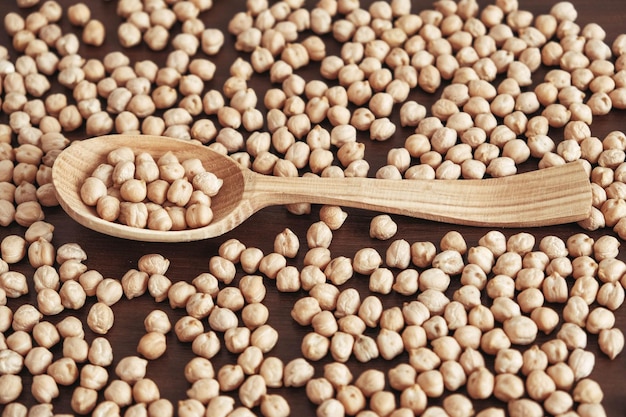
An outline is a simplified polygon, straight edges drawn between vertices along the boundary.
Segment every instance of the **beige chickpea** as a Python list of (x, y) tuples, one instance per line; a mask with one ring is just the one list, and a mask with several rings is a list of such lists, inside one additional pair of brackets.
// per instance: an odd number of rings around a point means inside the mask
[(8, 374), (0, 376), (0, 382), (9, 389), (4, 392), (0, 398), (0, 402), (3, 404), (9, 404), (14, 402), (20, 395), (23, 387), (22, 382), (22, 378), (18, 375)]
[(513, 416), (530, 415), (534, 416), (539, 415), (543, 412), (541, 405), (537, 402), (531, 399), (525, 398), (521, 398), (509, 402), (507, 408), (509, 415)]
[(370, 225), (370, 236), (382, 240), (386, 240), (390, 238), (395, 234), (397, 230), (397, 226), (391, 217), (387, 215), (380, 215), (373, 218)]
[(103, 181), (96, 177), (88, 177), (85, 181), (81, 187), (81, 199), (87, 204), (92, 206), (96, 205), (99, 199), (107, 194), (107, 188)]
[(486, 398), (492, 394), (494, 389), (495, 379), (493, 375), (486, 368), (482, 367), (470, 373), (467, 380), (468, 394), (471, 398), (477, 399), (482, 398)]
[(276, 286), (280, 292), (292, 292), (300, 290), (300, 280), (298, 271), (295, 267), (288, 265), (277, 272), (276, 277)]
[(91, 343), (89, 349), (87, 358), (91, 364), (102, 366), (105, 367), (111, 364), (113, 357), (113, 353), (111, 345), (106, 338), (102, 337), (96, 337)]
[(320, 220), (324, 222), (328, 225), (331, 230), (338, 230), (343, 224), (348, 216), (347, 213), (337, 206), (330, 206), (326, 205), (321, 207), (319, 212)]
[(524, 383), (522, 379), (516, 375), (509, 373), (502, 373), (495, 376), (494, 396), (502, 401), (510, 402), (519, 398), (524, 394)]
[(3, 374), (19, 374), (24, 364), (24, 358), (17, 352), (10, 349), (5, 349), (0, 357), (0, 366), (2, 370)]
[(375, 296), (368, 296), (363, 299), (358, 309), (358, 315), (364, 322), (367, 326), (372, 327), (376, 326), (382, 314), (383, 308), (382, 304), (379, 298)]
[(309, 290), (309, 294), (317, 300), (322, 310), (334, 310), (337, 303), (337, 299), (339, 295), (339, 290), (333, 285), (325, 282), (321, 282), (316, 284)]
[(36, 324), (33, 328), (33, 338), (40, 346), (45, 348), (49, 348), (53, 346), (60, 341), (60, 336), (54, 325), (49, 322), (43, 321)]
[[(37, 304), (40, 311), (46, 315), (56, 315), (63, 311), (65, 305), (80, 308), (84, 303), (84, 297), (78, 297), (72, 302), (67, 300), (74, 298), (67, 295), (66, 288), (68, 288), (70, 284), (64, 283), (59, 292), (48, 288), (41, 289), (37, 294)], [(68, 281), (69, 283), (74, 281)], [(85, 294), (82, 291), (80, 293)]]
[[(338, 330), (344, 333), (354, 337), (358, 337), (362, 336), (367, 326), (364, 319), (363, 319), (357, 315), (351, 314), (342, 317), (337, 320)], [(352, 343), (350, 339), (342, 335), (338, 340), (344, 340)]]
[[(326, 281), (326, 276), (324, 272), (316, 265), (306, 265), (300, 272), (300, 283), (303, 289), (308, 291), (316, 285), (322, 283)], [(351, 268), (352, 265), (349, 260), (348, 262)], [(333, 261), (328, 264), (330, 265)], [(346, 280), (350, 278), (348, 277)]]
[[(216, 334), (212, 331), (202, 333), (201, 321), (190, 316), (186, 316), (176, 322), (174, 329), (177, 336), (181, 341), (192, 342), (192, 351), (198, 355), (208, 358), (213, 357), (217, 352), (219, 350), (220, 344)], [(232, 327), (236, 326), (232, 323)]]
[[(434, 340), (441, 337), (445, 336), (448, 331), (447, 323), (443, 317), (439, 314), (434, 314), (427, 320), (423, 324), (426, 335), (429, 340)], [(433, 290), (427, 290), (427, 294), (429, 292), (433, 293)], [(432, 308), (432, 306), (426, 305), (427, 308)], [(445, 305), (442, 309), (442, 311), (445, 310)]]
[(550, 363), (557, 362), (557, 364), (561, 364), (560, 359), (563, 357), (567, 357), (568, 352), (566, 347), (563, 342), (557, 339), (554, 339), (549, 342), (541, 346), (541, 350), (535, 347), (524, 353), (524, 361), (522, 367), (522, 372), (527, 375), (534, 371), (542, 371), (547, 369), (550, 373), (548, 365)]
[[(257, 248), (245, 248), (241, 253), (239, 261), (240, 261), (243, 270), (248, 273), (253, 273), (257, 270), (260, 263), (263, 257), (263, 253)], [(228, 257), (225, 259), (229, 259)]]
[(589, 378), (585, 378), (578, 381), (572, 393), (573, 401), (590, 404), (596, 403), (600, 403), (603, 397), (603, 393), (601, 388), (599, 384), (595, 381)]
[[(263, 353), (258, 347), (254, 346), (248, 346), (242, 351), (237, 360), (237, 363), (241, 366), (243, 370), (246, 375), (261, 374), (261, 370), (266, 358), (263, 357)], [(266, 385), (271, 387), (276, 387), (272, 382), (268, 385), (268, 379), (265, 380)], [(266, 368), (271, 364), (271, 360), (266, 364)]]
[(47, 374), (53, 378), (57, 384), (64, 385), (70, 385), (78, 379), (79, 375), (79, 371), (77, 366), (73, 359), (69, 358), (60, 358), (55, 361), (49, 366), (47, 370)]
[(8, 265), (6, 261), (2, 263), (7, 266), (6, 271), (0, 273), (0, 284), (8, 298), (17, 298), (28, 293), (28, 286), (25, 275), (17, 271), (12, 271), (8, 270)]
[(510, 347), (511, 342), (506, 333), (501, 328), (495, 328), (485, 333), (481, 339), (480, 345), (481, 349), (486, 353), (490, 354), (494, 354), (498, 351), (502, 349), (506, 349)]
[(33, 347), (32, 341), (28, 332), (24, 330), (18, 330), (6, 337), (5, 341), (7, 349), (12, 352), (7, 355), (6, 360), (3, 364), (6, 368), (6, 372), (13, 372), (17, 373), (21, 370), (23, 363), (23, 358)]
[(262, 350), (265, 353), (271, 350), (276, 344), (278, 340), (278, 332), (274, 328), (267, 324), (264, 324), (255, 329), (252, 333), (250, 339), (251, 345), (255, 346)]
[(164, 311), (160, 310), (152, 310), (146, 317), (144, 320), (144, 326), (147, 333), (156, 332), (166, 334), (171, 330), (172, 326), (167, 315)]
[(464, 394), (454, 393), (444, 399), (443, 403), (443, 407), (446, 412), (452, 417), (459, 417), (473, 415), (474, 413), (473, 405), (470, 399), (468, 399)]
[(545, 300), (549, 302), (565, 302), (567, 299), (568, 293), (567, 285), (565, 279), (557, 273), (552, 273), (546, 277), (542, 283), (542, 290), (544, 294)]
[(122, 380), (132, 385), (145, 377), (146, 368), (148, 361), (137, 356), (126, 356), (119, 361), (115, 368), (116, 375)]
[(321, 359), (326, 356), (329, 351), (330, 345), (330, 340), (326, 337), (319, 334), (315, 332), (310, 332), (305, 335), (302, 340), (301, 347), (301, 351), (304, 357), (309, 360), (313, 361), (317, 361)]
[(72, 410), (78, 413), (87, 413), (93, 410), (96, 406), (98, 399), (98, 392), (95, 390), (82, 387), (79, 386), (73, 391), (72, 395), (71, 404)]
[(518, 351), (514, 349), (504, 349), (499, 351), (496, 356), (495, 369), (498, 374), (505, 374), (503, 373), (515, 374), (522, 368), (523, 364), (523, 359), (522, 354)]
[(335, 316), (338, 318), (344, 317), (350, 315), (356, 314), (360, 305), (361, 301), (359, 293), (353, 289), (349, 288), (339, 292), (341, 293), (337, 296), (336, 305)]
[(416, 266), (421, 267), (425, 267), (430, 266), (436, 254), (436, 249), (434, 245), (430, 242), (416, 242), (411, 245), (411, 249), (412, 261)]
[[(13, 313), (11, 309), (5, 305), (1, 305), (3, 306), (0, 306), (1, 319), (0, 326), (3, 330), (4, 331), (8, 330), (12, 325), (13, 317)], [(6, 346), (6, 341), (4, 337), (2, 340), (3, 346)]]
[(529, 268), (524, 268), (519, 271), (515, 280), (515, 289), (524, 291), (527, 288), (539, 288), (545, 276), (542, 270), (538, 268), (531, 267)]
[(389, 360), (401, 354), (404, 348), (402, 339), (401, 335), (397, 332), (386, 328), (382, 328), (377, 337), (376, 340), (381, 357)]
[(91, 330), (99, 334), (106, 334), (110, 330), (114, 323), (114, 314), (112, 310), (109, 306), (104, 303), (98, 302), (91, 307), (87, 318), (87, 323)]
[(166, 340), (165, 335), (161, 332), (154, 331), (145, 334), (139, 341), (137, 347), (137, 352), (145, 358), (151, 360), (157, 359), (165, 353), (166, 349)]
[(106, 32), (104, 24), (100, 20), (96, 19), (91, 19), (84, 25), (82, 37), (82, 41), (87, 45), (100, 46), (104, 43), (106, 36)]
[(494, 328), (494, 323), (495, 319), (492, 312), (488, 307), (481, 305), (477, 305), (470, 310), (468, 316), (468, 322), (469, 324), (477, 327), (483, 331), (487, 331)]
[(322, 311), (317, 314), (312, 318), (311, 323), (312, 326), (315, 331), (316, 332), (323, 336), (330, 337), (338, 330), (338, 326), (337, 321), (333, 315), (330, 311), (326, 310), (327, 311)]
[[(51, 183), (44, 183), (39, 186), (35, 192), (35, 196), (37, 200), (42, 207), (54, 207), (59, 205), (59, 201), (56, 196), (54, 189), (54, 185)], [(40, 169), (37, 174), (44, 171), (45, 169)]]
[(233, 287), (227, 287), (220, 290), (217, 295), (216, 300), (216, 304), (220, 307), (229, 309), (233, 311), (238, 311), (244, 306), (245, 300), (242, 292), (239, 288)]
[(26, 256), (27, 250), (27, 241), (20, 236), (16, 235), (9, 235), (4, 238), (0, 244), (0, 251), (2, 256), (2, 260), (8, 264), (18, 263), (20, 261)]
[(260, 406), (261, 412), (264, 416), (268, 416), (283, 417), (290, 415), (290, 408), (289, 404), (284, 397), (278, 394), (269, 394), (262, 397)]
[(172, 283), (169, 278), (164, 275), (158, 274), (152, 274), (148, 280), (148, 292), (154, 299), (158, 303), (167, 299), (168, 293)]
[(24, 365), (29, 371), (33, 375), (43, 374), (47, 368), (52, 362), (53, 358), (52, 354), (47, 348), (40, 346), (36, 346), (27, 353), (23, 360)]
[(587, 335), (581, 327), (576, 324), (572, 323), (563, 323), (560, 330), (557, 334), (557, 338), (561, 339), (567, 344), (569, 349), (577, 349), (584, 348), (587, 343)]
[(80, 382), (81, 386), (91, 389), (99, 390), (103, 389), (106, 385), (108, 381), (109, 376), (107, 370), (103, 367), (96, 365), (90, 364), (86, 364), (81, 368), (80, 375)]
[[(468, 258), (469, 264), (465, 266), (462, 275), (462, 281), (465, 285), (470, 284), (482, 289), (486, 282), (486, 278), (485, 274), (490, 272), (494, 266), (494, 255), (489, 248), (479, 245), (469, 249), (468, 254)], [(504, 269), (509, 269), (509, 272), (514, 273), (518, 270), (519, 266), (515, 266), (517, 262), (505, 262), (509, 265)], [(503, 268), (505, 264), (504, 259), (503, 259), (499, 268)], [(509, 256), (513, 260), (516, 258), (513, 256)]]
[(552, 308), (542, 306), (534, 309), (531, 313), (531, 317), (533, 321), (537, 324), (538, 329), (547, 334), (551, 333), (555, 329), (559, 322), (559, 316)]
[[(590, 259), (587, 257), (593, 253), (593, 246), (594, 240), (585, 233), (579, 233), (573, 235), (569, 237), (566, 243), (568, 251), (571, 256), (580, 257), (579, 261)], [(572, 264), (576, 263), (575, 259)], [(582, 262), (581, 266), (585, 264)], [(597, 267), (597, 264), (594, 266)], [(588, 258), (581, 258), (586, 257)]]
[(587, 331), (592, 334), (598, 334), (602, 330), (607, 330), (613, 328), (615, 318), (613, 314), (610, 310), (603, 307), (597, 307), (589, 311), (585, 325)]
[[(390, 267), (396, 267), (405, 270), (409, 265), (411, 257), (410, 250), (410, 245), (405, 239), (399, 239), (392, 242), (387, 249), (385, 256), (385, 263)], [(409, 276), (404, 277), (409, 279)], [(407, 283), (410, 281), (404, 281)]]
[[(388, 372), (388, 377), (390, 386), (395, 389), (399, 390), (403, 390), (410, 387), (414, 384), (415, 380), (417, 374), (415, 369), (408, 364), (399, 364), (392, 368)], [(357, 378), (357, 383), (359, 381)]]
[(250, 346), (250, 330), (246, 327), (234, 327), (226, 330), (224, 337), (224, 343), (228, 351), (234, 353), (240, 353)]
[(545, 300), (545, 297), (540, 289), (531, 287), (520, 292), (517, 298), (518, 303), (522, 312), (529, 313), (535, 309), (542, 306)]
[[(216, 306), (211, 309), (209, 316), (209, 324), (213, 330), (217, 331), (224, 332), (229, 329), (236, 327), (238, 322), (234, 312), (226, 307), (222, 307)], [(193, 322), (193, 328), (201, 329), (201, 325), (198, 319), (194, 319)]]
[(135, 402), (140, 404), (144, 403), (148, 404), (159, 400), (160, 396), (159, 388), (153, 380), (148, 378), (142, 378), (135, 383), (132, 388), (132, 392), (133, 398)]
[(537, 335), (537, 325), (533, 320), (525, 316), (516, 316), (509, 319), (504, 322), (504, 329), (512, 343), (523, 345), (532, 343), (535, 339)]
[(609, 358), (614, 359), (623, 350), (624, 342), (624, 337), (622, 331), (616, 328), (611, 329), (604, 329), (600, 331), (598, 340), (599, 346), (602, 352), (608, 356)]
[(548, 374), (544, 371), (539, 369), (534, 369), (527, 375), (526, 386), (526, 390), (529, 396), (536, 401), (540, 401), (544, 400), (556, 390), (555, 384)]
[(188, 362), (185, 366), (184, 372), (185, 374), (185, 378), (189, 383), (193, 384), (199, 381), (206, 380), (212, 380), (215, 376), (215, 372), (212, 364), (209, 359), (201, 357), (195, 357)]
[(577, 380), (588, 377), (590, 374), (595, 362), (594, 356), (589, 354), (591, 353), (580, 348), (576, 348), (571, 352), (569, 357), (567, 363), (573, 372), (574, 380)]
[[(138, 45), (142, 40), (142, 33), (140, 29), (137, 24), (130, 21), (126, 21), (128, 22), (123, 22), (118, 26), (117, 33), (118, 38), (122, 46), (127, 47), (132, 47)], [(152, 34), (156, 36), (156, 31)], [(146, 26), (146, 30), (150, 29)]]
[(224, 416), (234, 410), (234, 404), (235, 400), (229, 396), (221, 395), (217, 395), (209, 400), (206, 408), (206, 412), (210, 412), (212, 416), (213, 415), (220, 416)]
[(334, 398), (329, 398), (322, 401), (318, 406), (316, 410), (316, 414), (320, 416), (328, 416), (335, 415), (338, 413), (345, 414), (345, 409), (342, 403), (338, 400)]
[[(165, 27), (160, 24), (155, 25), (150, 27), (143, 35), (143, 39), (150, 49), (154, 51), (159, 51), (164, 49), (168, 42), (169, 38), (169, 33)], [(124, 36), (121, 38), (126, 39)]]
[(353, 353), (356, 359), (360, 362), (364, 363), (376, 358), (380, 355), (379, 349), (375, 339), (364, 335), (360, 335), (356, 337), (356, 339), (353, 348)]
[(348, 360), (352, 353), (355, 341), (355, 337), (351, 334), (340, 331), (338, 331), (331, 337), (330, 342), (330, 353), (334, 360), (340, 363), (344, 363)]
[(285, 366), (283, 372), (283, 382), (284, 386), (289, 387), (289, 386), (298, 387), (305, 386), (309, 380), (313, 377), (314, 368), (304, 358), (297, 358), (288, 362)]
[(448, 249), (449, 250), (444, 250), (433, 257), (432, 266), (441, 270), (445, 273), (453, 275), (460, 274), (464, 266), (464, 263), (461, 256), (461, 253), (456, 250)]
[(482, 334), (481, 329), (476, 326), (469, 324), (461, 325), (457, 327), (454, 322), (450, 321), (447, 326), (454, 328), (454, 334), (453, 336), (455, 339), (464, 349), (470, 347), (476, 350), (480, 345), (480, 338)]
[(59, 335), (64, 338), (73, 336), (84, 337), (84, 331), (82, 323), (77, 317), (73, 316), (68, 316), (62, 320), (56, 325)]
[(600, 262), (604, 259), (616, 256), (620, 245), (619, 241), (615, 237), (607, 235), (608, 236), (603, 236), (596, 240), (594, 244), (594, 257), (596, 261)]
[[(403, 390), (400, 397), (400, 402), (401, 410), (406, 410), (412, 414), (427, 414), (427, 395), (419, 384), (415, 383)], [(396, 407), (391, 398), (387, 397), (390, 392), (386, 391), (379, 391), (383, 394), (380, 396), (390, 402), (384, 407), (392, 408)]]

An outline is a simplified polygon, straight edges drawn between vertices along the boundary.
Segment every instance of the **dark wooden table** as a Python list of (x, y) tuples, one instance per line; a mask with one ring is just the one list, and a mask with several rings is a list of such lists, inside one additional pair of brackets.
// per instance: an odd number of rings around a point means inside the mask
[[(209, 258), (217, 254), (218, 248), (226, 239), (236, 238), (249, 247), (257, 247), (267, 254), (273, 250), (274, 237), (287, 226), (300, 237), (301, 248), (297, 257), (287, 262), (301, 268), (306, 250), (306, 230), (318, 217), (319, 207), (313, 207), (309, 215), (298, 216), (290, 214), (282, 207), (269, 208), (260, 212), (231, 233), (218, 238), (190, 243), (168, 244), (134, 242), (98, 234), (79, 225), (68, 217), (60, 207), (46, 209), (46, 220), (56, 225), (53, 242), (56, 247), (69, 242), (79, 243), (89, 256), (85, 262), (90, 269), (98, 270), (106, 277), (120, 278), (128, 269), (136, 267), (138, 259), (144, 254), (160, 253), (172, 262), (167, 275), (172, 281), (191, 280), (200, 273), (208, 271)], [(166, 303), (157, 304), (147, 295), (129, 301), (124, 299), (114, 305), (115, 324), (107, 336), (114, 348), (115, 362), (125, 356), (136, 354), (137, 342), (144, 332), (143, 317), (153, 309), (164, 309), (173, 323), (185, 314), (184, 309), (170, 309)], [(268, 355), (280, 357), (285, 362), (300, 356), (300, 340), (310, 329), (301, 327), (290, 318), (290, 311), (295, 301), (305, 295), (304, 291), (293, 293), (278, 293), (271, 280), (266, 279), (267, 293), (265, 304), (271, 308), (269, 322), (280, 334), (279, 344)], [(182, 371), (184, 364), (194, 356), (188, 343), (180, 343), (172, 332), (167, 337), (168, 349), (164, 356), (148, 364), (147, 376), (159, 383), (161, 395), (174, 403), (185, 398), (189, 384), (185, 381)], [(626, 416), (626, 392), (624, 388), (625, 354), (612, 361), (599, 352), (596, 336), (589, 335), (588, 349), (596, 353), (596, 367), (591, 377), (599, 381), (604, 391), (604, 404), (608, 416)], [(368, 234), (370, 220), (376, 214), (348, 208), (349, 216), (344, 226), (334, 233), (330, 249), (333, 257), (342, 256), (352, 257), (359, 248), (370, 246), (383, 254), (389, 243), (371, 239)], [(215, 80), (207, 83), (207, 88), (221, 89), (223, 81), (228, 77), (228, 66), (238, 56), (247, 56), (234, 50), (234, 38), (226, 32), (226, 25), (234, 12), (245, 9), (245, 2), (216, 0), (212, 9), (200, 15), (207, 27), (220, 27), (226, 35), (224, 47), (218, 55), (211, 58), (217, 65)], [(399, 228), (396, 238), (413, 242), (426, 240), (438, 244), (444, 234), (452, 230), (460, 231), (472, 247), (490, 228), (462, 227), (394, 216)], [(578, 22), (581, 26), (593, 22), (599, 23), (606, 31), (609, 44), (623, 31), (626, 7), (622, 0), (573, 1), (578, 11)], [(103, 57), (107, 52), (121, 49), (117, 41), (116, 30), (121, 20), (115, 13), (117, 1), (87, 0), (93, 16), (102, 20), (107, 25), (107, 41), (101, 48), (82, 47), (80, 53), (85, 57)], [(384, 163), (388, 149), (401, 146), (410, 129), (399, 129), (388, 142), (372, 142), (364, 135), (358, 138), (366, 144), (366, 159), (371, 164), (370, 176)], [(315, 415), (315, 406), (307, 400), (304, 389), (272, 389), (288, 398), (293, 415)], [(613, 111), (610, 115), (595, 118), (592, 128), (593, 135), (600, 137), (613, 130), (623, 130), (623, 111)], [(387, 370), (408, 358), (406, 353), (390, 362), (380, 359), (362, 365), (352, 358), (348, 363), (356, 378), (366, 368)], [(573, 224), (529, 230), (537, 240), (552, 233), (564, 239), (584, 230)], [(143, 45), (124, 51), (132, 61), (151, 59), (162, 65), (167, 51), (158, 53), (150, 51)], [(61, 387), (61, 395), (53, 401), (55, 413), (71, 413), (69, 401), (73, 387)], [(554, 2), (534, 0), (520, 0), (520, 7), (536, 14), (547, 13)], [(92, 297), (80, 311), (65, 311), (57, 316), (44, 318), (55, 323), (70, 314), (85, 320), (88, 307), (95, 302)], [(30, 406), (34, 403), (30, 390), (31, 376), (23, 370), (24, 392), (18, 400)], [(413, 298), (392, 294), (381, 297), (385, 307), (397, 306)], [(249, 84), (257, 90), (260, 98), (269, 84), (265, 76), (255, 75)], [(366, 277), (356, 276), (344, 286), (356, 286), (364, 298), (368, 293)], [(223, 349), (212, 361), (216, 369), (237, 359)], [(27, 296), (7, 301), (13, 310), (23, 303), (37, 303), (33, 288)], [(13, 10), (25, 16), (28, 10), (19, 10), (13, 0), (0, 2), (0, 16)], [(0, 230), (0, 239), (12, 233), (23, 235), (25, 228), (13, 224)], [(19, 55), (11, 48), (11, 41), (4, 30), (0, 30), (0, 45), (8, 46), (12, 60)], [(410, 95), (429, 106), (437, 96), (414, 91)], [(626, 313), (623, 307), (616, 312), (617, 326), (626, 331)], [(25, 260), (10, 267), (31, 276), (33, 271)], [(491, 399), (474, 403), (477, 410), (489, 405), (504, 407), (504, 403)], [(431, 1), (413, 1), (413, 11), (433, 6)], [(306, 78), (316, 77), (317, 66), (312, 64), (302, 72)], [(332, 360), (327, 358), (315, 363), (316, 376), (322, 376), (322, 366)], [(84, 128), (68, 134), (71, 139), (84, 138)], [(608, 229), (588, 233), (594, 238), (613, 233)], [(329, 52), (338, 52), (338, 45), (330, 39), (327, 44)], [(61, 25), (65, 31), (75, 31), (64, 17)], [(459, 286), (458, 277), (453, 277), (450, 293)], [(91, 341), (95, 335), (85, 325), (87, 341)], [(522, 230), (511, 229), (503, 231), (507, 237)], [(66, 7), (76, 2), (67, 0), (59, 0)], [(540, 343), (553, 336), (540, 336), (536, 343)], [(62, 351), (57, 345), (53, 351), (57, 358)], [(110, 380), (115, 379), (113, 367), (109, 367)], [(563, 132), (555, 130), (551, 134), (557, 139)], [(7, 123), (8, 115), (1, 114), (0, 121)], [(69, 91), (55, 85), (53, 91)], [(619, 259), (626, 260), (626, 255), (621, 251)], [(398, 121), (400, 116), (393, 114), (393, 120)], [(478, 1), (483, 6), (492, 2)], [(316, 2), (307, 0), (309, 7)], [(244, 273), (238, 269), (238, 277)]]

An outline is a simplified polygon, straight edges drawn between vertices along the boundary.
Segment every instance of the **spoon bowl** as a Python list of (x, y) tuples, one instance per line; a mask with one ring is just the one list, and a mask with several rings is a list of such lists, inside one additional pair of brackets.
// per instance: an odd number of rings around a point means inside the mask
[[(143, 135), (111, 135), (74, 142), (58, 156), (53, 167), (53, 180), (60, 204), (69, 216), (87, 228), (106, 234), (132, 240), (158, 242), (177, 242), (199, 240), (223, 234), (222, 228), (234, 228), (236, 224), (229, 226), (232, 218), (242, 200), (245, 182), (244, 172), (235, 161), (194, 142), (164, 137)], [(104, 220), (97, 215), (95, 208), (85, 204), (80, 197), (80, 188), (83, 183), (100, 164), (105, 163), (110, 152), (124, 146), (131, 147), (136, 153), (147, 152), (156, 160), (166, 153), (172, 150), (180, 161), (193, 158), (201, 158), (204, 166), (224, 181), (222, 189), (229, 192), (221, 192), (212, 198), (213, 221), (207, 227), (163, 232), (133, 227)]]
[[(53, 167), (52, 176), (59, 203), (69, 216), (87, 228), (109, 235), (132, 240), (156, 242), (179, 242), (199, 240), (219, 236), (235, 228), (256, 212), (267, 206), (299, 203), (328, 204), (372, 210), (455, 224), (497, 227), (533, 227), (574, 222), (587, 218), (591, 211), (591, 190), (588, 174), (580, 162), (506, 177), (480, 180), (389, 180), (366, 178), (282, 178), (254, 173), (231, 159), (195, 142), (150, 135), (110, 135), (74, 142), (58, 156)], [(80, 197), (80, 187), (99, 164), (106, 162), (107, 155), (113, 150), (124, 146), (132, 148), (137, 153), (148, 152), (156, 159), (171, 150), (181, 161), (192, 158), (199, 158), (207, 170), (224, 180), (221, 190), (210, 202), (215, 217), (210, 224), (199, 228), (173, 231), (159, 231), (132, 227), (101, 219), (94, 208), (86, 205)]]

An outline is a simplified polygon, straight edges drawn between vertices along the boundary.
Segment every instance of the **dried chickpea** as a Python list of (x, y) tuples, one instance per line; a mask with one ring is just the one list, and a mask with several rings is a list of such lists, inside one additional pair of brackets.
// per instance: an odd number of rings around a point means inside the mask
[(5, 374), (0, 377), (0, 381), (7, 389), (0, 397), (0, 403), (4, 404), (8, 404), (12, 403), (19, 397), (22, 392), (23, 385), (22, 384), (22, 378), (18, 375), (9, 374)]
[(373, 218), (370, 225), (370, 236), (376, 238), (380, 240), (386, 240), (390, 238), (395, 234), (397, 230), (397, 226), (390, 216), (386, 215), (380, 215)]
[(604, 353), (610, 358), (613, 359), (620, 354), (623, 349), (624, 343), (624, 336), (622, 332), (616, 328), (611, 329), (605, 329), (600, 331), (599, 336), (598, 343), (601, 350)]
[(489, 372), (489, 370), (483, 367), (484, 368), (479, 368), (471, 373), (470, 374), (467, 381), (468, 395), (472, 398), (477, 399), (482, 398), (486, 398), (492, 394), (494, 389), (495, 381), (494, 375)]
[(87, 319), (87, 323), (91, 330), (99, 334), (106, 334), (110, 330), (114, 323), (114, 315), (112, 310), (109, 306), (102, 302), (98, 302), (91, 307)]

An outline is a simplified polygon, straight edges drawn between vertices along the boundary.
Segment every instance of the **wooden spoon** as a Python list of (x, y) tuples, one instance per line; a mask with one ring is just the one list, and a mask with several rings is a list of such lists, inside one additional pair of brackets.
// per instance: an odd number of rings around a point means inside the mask
[[(388, 180), (365, 178), (283, 178), (258, 174), (244, 168), (231, 159), (194, 142), (148, 135), (111, 135), (74, 142), (57, 157), (52, 174), (60, 205), (77, 222), (91, 229), (110, 235), (139, 241), (174, 242), (198, 240), (222, 235), (239, 225), (256, 212), (267, 206), (300, 203), (328, 204), (391, 213), (456, 224), (496, 227), (532, 227), (574, 222), (587, 218), (591, 210), (591, 189), (588, 176), (581, 162), (500, 178), (480, 180)], [(158, 231), (131, 227), (100, 219), (93, 208), (83, 204), (79, 194), (81, 185), (97, 166), (106, 161), (108, 152), (126, 145), (138, 152), (148, 152), (156, 159), (170, 150), (182, 161), (191, 158), (200, 158), (206, 168), (225, 181), (219, 194), (212, 199), (213, 222), (206, 227), (177, 231)]]

